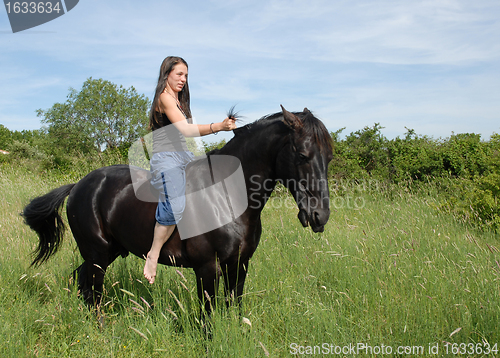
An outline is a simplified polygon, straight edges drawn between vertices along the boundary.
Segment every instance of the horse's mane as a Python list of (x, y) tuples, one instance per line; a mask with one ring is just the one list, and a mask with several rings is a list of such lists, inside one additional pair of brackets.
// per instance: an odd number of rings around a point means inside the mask
[[(321, 121), (313, 115), (310, 111), (304, 112), (291, 112), (301, 120), (305, 134), (305, 135), (312, 136), (322, 150), (332, 151), (332, 139), (329, 132)], [(280, 121), (283, 116), (283, 112), (279, 112), (267, 115), (262, 117), (254, 122), (233, 130), (235, 137), (250, 135), (250, 133), (261, 130), (265, 128), (273, 122)]]

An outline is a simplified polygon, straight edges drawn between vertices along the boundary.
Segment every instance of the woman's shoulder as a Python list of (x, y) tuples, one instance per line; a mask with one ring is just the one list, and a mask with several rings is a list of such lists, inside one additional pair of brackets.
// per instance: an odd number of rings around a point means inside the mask
[(186, 119), (187, 118), (179, 102), (171, 95), (163, 91), (159, 98), (159, 112), (173, 117), (171, 118), (176, 122), (182, 119)]
[(160, 94), (159, 99), (160, 108), (164, 107), (167, 108), (172, 108), (177, 106), (177, 104), (175, 98), (165, 92), (164, 92)]

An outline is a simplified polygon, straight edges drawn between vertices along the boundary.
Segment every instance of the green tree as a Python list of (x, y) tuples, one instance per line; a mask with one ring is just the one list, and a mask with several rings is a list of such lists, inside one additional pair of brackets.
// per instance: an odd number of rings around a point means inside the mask
[(91, 77), (84, 82), (80, 92), (71, 87), (66, 102), (54, 104), (49, 110), (37, 110), (37, 115), (42, 118), (42, 123), (47, 125), (46, 129), (56, 151), (88, 153), (108, 149), (122, 148), (127, 146), (147, 131), (148, 118), (147, 114), (150, 103), (149, 99), (143, 95), (137, 93), (134, 87), (126, 88), (102, 79), (95, 79)]
[(5, 150), (12, 141), (12, 132), (7, 128), (4, 125), (0, 124), (0, 149)]

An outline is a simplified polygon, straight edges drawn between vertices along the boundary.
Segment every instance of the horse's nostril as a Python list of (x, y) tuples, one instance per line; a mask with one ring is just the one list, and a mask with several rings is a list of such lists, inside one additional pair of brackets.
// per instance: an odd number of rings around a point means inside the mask
[(329, 211), (314, 211), (312, 214), (311, 221), (312, 221), (317, 225), (325, 225), (328, 220), (329, 216)]

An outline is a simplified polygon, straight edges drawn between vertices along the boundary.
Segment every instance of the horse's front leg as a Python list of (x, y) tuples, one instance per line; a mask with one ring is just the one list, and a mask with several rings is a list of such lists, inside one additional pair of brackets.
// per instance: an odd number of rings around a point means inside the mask
[(241, 303), (248, 265), (248, 260), (233, 267), (225, 266), (223, 269), (224, 285), (226, 301), (228, 307), (233, 303), (231, 302), (236, 302), (240, 309), (240, 315), (242, 312), (242, 307)]
[(204, 317), (205, 315), (209, 317), (213, 309), (215, 304), (215, 300), (218, 288), (220, 275), (217, 269), (217, 263), (212, 263), (214, 264), (209, 264), (196, 269), (195, 270), (196, 277), (197, 281), (197, 291), (201, 306), (201, 316)]

